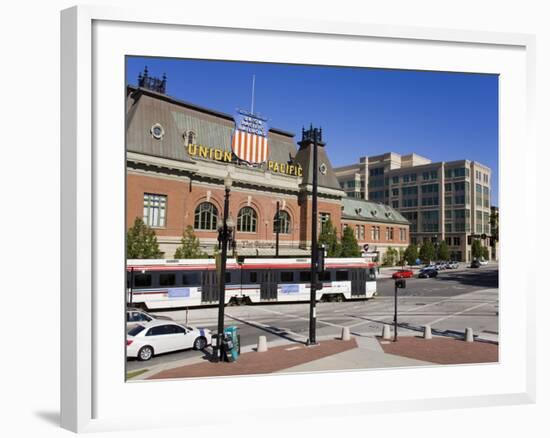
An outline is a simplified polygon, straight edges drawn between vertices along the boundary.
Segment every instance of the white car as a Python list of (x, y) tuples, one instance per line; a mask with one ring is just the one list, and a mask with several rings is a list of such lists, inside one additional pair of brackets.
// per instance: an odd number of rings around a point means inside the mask
[(211, 343), (211, 330), (182, 325), (177, 323), (159, 320), (154, 320), (150, 322), (140, 323), (128, 329), (126, 343), (127, 347), (127, 357), (134, 357), (140, 360), (145, 361), (150, 359), (155, 355), (180, 350), (192, 348), (197, 350), (201, 350)]
[(488, 261), (483, 259), (479, 259), (479, 263), (482, 265), (488, 265)]

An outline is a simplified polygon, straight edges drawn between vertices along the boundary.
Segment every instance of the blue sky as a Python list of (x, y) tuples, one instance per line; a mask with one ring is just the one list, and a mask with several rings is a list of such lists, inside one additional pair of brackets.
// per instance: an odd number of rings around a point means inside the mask
[(436, 161), (467, 159), (478, 161), (492, 168), (492, 205), (498, 205), (498, 75), (487, 75), (319, 66), (129, 57), (127, 61), (127, 83), (136, 84), (138, 75), (147, 65), (150, 75), (161, 77), (164, 72), (167, 76), (167, 95), (231, 114), (238, 108), (249, 110), (251, 103), (252, 75), (256, 78), (254, 110), (269, 119), (270, 126), (296, 133), (298, 142), (302, 126), (321, 126), (329, 157), (334, 167), (357, 162), (360, 156), (373, 155), (391, 151), (403, 154), (414, 152)]

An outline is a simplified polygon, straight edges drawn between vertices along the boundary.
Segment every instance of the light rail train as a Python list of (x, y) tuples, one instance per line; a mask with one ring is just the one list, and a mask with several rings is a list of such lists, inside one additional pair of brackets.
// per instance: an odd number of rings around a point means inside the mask
[[(154, 309), (205, 306), (218, 304), (219, 297), (218, 276), (214, 259), (190, 259), (186, 260), (127, 260), (127, 282), (128, 304), (133, 306)], [(238, 262), (234, 259), (227, 259), (225, 279), (226, 287), (225, 300), (227, 304), (249, 304), (275, 302), (304, 302), (310, 300), (310, 284), (311, 280), (310, 259), (280, 259), (249, 259)], [(324, 271), (317, 276), (323, 287), (316, 292), (318, 301), (339, 301), (357, 299), (369, 299), (376, 295), (376, 264), (361, 258), (326, 258)]]

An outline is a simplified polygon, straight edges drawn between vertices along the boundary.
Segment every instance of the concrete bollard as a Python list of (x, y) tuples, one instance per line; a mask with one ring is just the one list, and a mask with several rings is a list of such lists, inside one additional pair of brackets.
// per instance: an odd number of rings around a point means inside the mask
[(382, 335), (382, 339), (386, 340), (390, 340), (391, 338), (391, 330), (390, 325), (384, 323)]
[(259, 336), (258, 340), (257, 351), (258, 352), (265, 352), (268, 350), (266, 336)]
[(465, 341), (468, 342), (474, 342), (473, 328), (466, 328), (465, 331)]
[(349, 327), (343, 327), (342, 330), (342, 334), (341, 339), (344, 341), (349, 341), (351, 338), (350, 334), (350, 330)]
[(424, 339), (432, 339), (431, 325), (427, 325), (425, 326), (424, 327)]

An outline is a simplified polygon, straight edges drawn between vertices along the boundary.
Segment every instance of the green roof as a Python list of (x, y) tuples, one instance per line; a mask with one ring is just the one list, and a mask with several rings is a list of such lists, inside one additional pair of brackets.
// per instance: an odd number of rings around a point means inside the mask
[(370, 201), (355, 199), (347, 197), (342, 199), (342, 204), (343, 208), (342, 215), (343, 218), (366, 221), (377, 222), (385, 222), (409, 224), (408, 220), (404, 217), (395, 209), (387, 205), (380, 203)]

